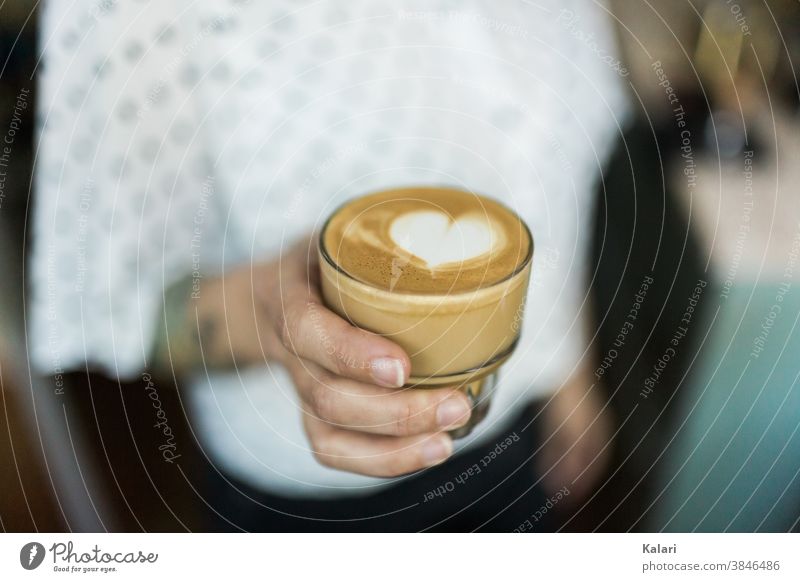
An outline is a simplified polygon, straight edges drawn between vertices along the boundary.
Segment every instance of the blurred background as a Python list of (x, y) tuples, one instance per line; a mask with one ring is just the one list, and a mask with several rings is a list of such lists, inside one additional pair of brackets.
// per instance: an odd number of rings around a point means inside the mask
[[(643, 305), (640, 322), (602, 379), (620, 424), (612, 467), (590, 502), (561, 516), (564, 531), (797, 531), (800, 514), (800, 332), (797, 327), (800, 309), (800, 3), (795, 0), (749, 1), (653, 0), (609, 3), (637, 116), (612, 161), (598, 197), (592, 292), (599, 331), (595, 349), (598, 362), (608, 357), (645, 275), (661, 281)], [(5, 531), (179, 531), (201, 529), (207, 507), (192, 486), (192, 472), (210, 470), (203, 456), (186, 451), (186, 472), (165, 472), (152, 444), (155, 435), (147, 422), (149, 402), (140, 391), (92, 374), (66, 374), (57, 378), (35, 378), (27, 364), (25, 312), (26, 225), (31, 211), (31, 174), (35, 125), (37, 18), (35, 3), (9, 0), (0, 4), (0, 134), (15, 132), (0, 180), (0, 526)], [(182, 419), (178, 440), (192, 442), (178, 391), (160, 396), (171, 419)], [(677, 329), (681, 347), (665, 367), (662, 363)], [(665, 73), (680, 100), (671, 104), (663, 81)], [(692, 135), (692, 150), (688, 156), (683, 131)], [(645, 388), (656, 373), (658, 381), (650, 392)]]

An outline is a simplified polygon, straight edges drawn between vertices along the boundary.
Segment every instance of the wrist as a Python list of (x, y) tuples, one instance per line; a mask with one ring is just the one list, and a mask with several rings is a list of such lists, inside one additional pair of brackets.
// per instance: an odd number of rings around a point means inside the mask
[(157, 373), (180, 373), (195, 366), (197, 362), (201, 361), (201, 355), (190, 315), (193, 295), (195, 291), (194, 280), (190, 275), (170, 285), (164, 292), (162, 307), (158, 315), (158, 323), (150, 360), (150, 368)]

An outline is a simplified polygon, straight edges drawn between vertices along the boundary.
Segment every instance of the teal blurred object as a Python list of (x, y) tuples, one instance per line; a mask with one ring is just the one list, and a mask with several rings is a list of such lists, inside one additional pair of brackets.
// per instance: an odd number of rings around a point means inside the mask
[(800, 516), (800, 368), (800, 290), (789, 279), (771, 284), (735, 285), (726, 300), (717, 292), (720, 307), (709, 309), (708, 336), (695, 364), (696, 371), (680, 390), (685, 390), (681, 411), (676, 416), (675, 438), (667, 452), (668, 456), (659, 482), (664, 485), (652, 529), (679, 532), (690, 531), (715, 532), (788, 531), (797, 527)]

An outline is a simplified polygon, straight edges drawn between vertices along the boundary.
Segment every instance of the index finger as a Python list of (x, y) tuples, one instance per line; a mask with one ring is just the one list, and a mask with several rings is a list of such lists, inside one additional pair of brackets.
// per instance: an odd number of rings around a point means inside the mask
[(280, 332), (280, 336), (286, 349), (300, 357), (312, 360), (329, 371), (341, 376), (390, 388), (399, 388), (405, 384), (410, 374), (410, 360), (402, 348), (393, 342), (376, 334), (357, 328), (324, 306), (312, 296), (289, 297), (285, 305)]

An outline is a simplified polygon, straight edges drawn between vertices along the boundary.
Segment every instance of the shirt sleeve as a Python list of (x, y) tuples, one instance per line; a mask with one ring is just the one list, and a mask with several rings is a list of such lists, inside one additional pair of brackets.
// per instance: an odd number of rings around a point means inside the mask
[(177, 279), (214, 270), (217, 229), (214, 219), (214, 181), (209, 175), (202, 121), (196, 106), (197, 82), (203, 76), (201, 53), (204, 24), (187, 1), (156, 3), (78, 1), (66, 2), (51, 0), (42, 9), (38, 79), (37, 142), (34, 175), (34, 204), (29, 278), (30, 296), (28, 325), (32, 363), (39, 372), (54, 373), (93, 366), (114, 377), (133, 377), (144, 368), (156, 330), (164, 288)]

